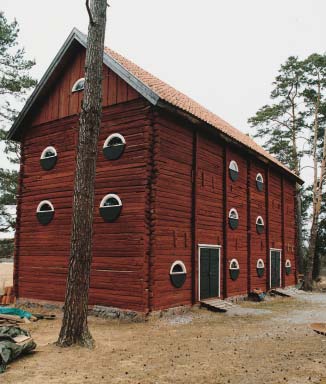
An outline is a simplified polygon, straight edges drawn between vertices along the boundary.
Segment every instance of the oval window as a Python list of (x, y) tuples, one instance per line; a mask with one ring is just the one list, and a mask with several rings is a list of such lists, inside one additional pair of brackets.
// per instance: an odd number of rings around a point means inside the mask
[(51, 202), (47, 200), (43, 200), (45, 201), (40, 202), (36, 210), (36, 215), (39, 222), (43, 225), (45, 225), (51, 222), (54, 216), (54, 208)]
[(258, 277), (262, 277), (264, 275), (265, 267), (263, 259), (258, 259), (256, 267)]
[(256, 220), (256, 227), (257, 233), (262, 234), (264, 231), (264, 222), (262, 217), (260, 216), (258, 216)]
[(101, 217), (107, 222), (112, 222), (116, 220), (120, 215), (122, 207), (122, 203), (121, 200), (118, 195), (114, 194), (108, 194), (101, 201), (99, 209)]
[(264, 182), (263, 177), (261, 173), (258, 173), (256, 176), (256, 186), (259, 191), (263, 191)]
[(285, 263), (285, 269), (286, 275), (289, 275), (291, 272), (291, 262), (288, 258)]
[(123, 153), (125, 148), (126, 142), (124, 138), (121, 134), (117, 133), (115, 133), (108, 136), (108, 137), (105, 141), (103, 147), (103, 153), (105, 157), (109, 160), (115, 160), (119, 158)]
[(236, 229), (238, 226), (239, 222), (239, 218), (237, 210), (234, 208), (232, 208), (229, 212), (229, 224), (231, 229)]
[(45, 170), (49, 170), (53, 168), (55, 165), (57, 161), (57, 153), (55, 148), (51, 146), (47, 146), (43, 151), (40, 158), (40, 163), (41, 167)]
[(229, 166), (229, 174), (232, 181), (236, 181), (238, 179), (239, 173), (238, 165), (237, 165), (236, 161), (232, 160), (231, 159)]
[(229, 266), (230, 276), (232, 280), (236, 280), (238, 278), (240, 271), (240, 269), (239, 264), (237, 259), (232, 259)]
[(74, 84), (72, 88), (72, 92), (77, 92), (83, 90), (84, 90), (84, 88), (85, 78), (81, 78), (77, 80)]
[(183, 262), (178, 260), (173, 263), (170, 269), (170, 278), (171, 282), (174, 287), (179, 288), (183, 285), (186, 279), (186, 268)]

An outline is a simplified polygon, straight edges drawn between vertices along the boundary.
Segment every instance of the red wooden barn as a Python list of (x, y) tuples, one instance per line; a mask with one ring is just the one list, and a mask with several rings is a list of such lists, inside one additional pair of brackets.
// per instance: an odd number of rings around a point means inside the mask
[[(296, 182), (301, 182), (293, 173), (248, 137), (194, 101), (113, 51), (105, 48), (103, 60), (103, 115), (98, 151), (95, 192), (93, 256), (90, 286), (90, 303), (147, 313), (151, 311), (196, 303), (202, 299), (212, 297), (223, 298), (246, 295), (255, 288), (267, 289), (294, 285), (296, 280), (295, 198)], [(9, 138), (20, 142), (22, 150), (18, 201), (14, 280), (17, 297), (24, 299), (62, 302), (64, 298), (70, 242), (73, 187), (79, 111), (82, 100), (86, 36), (74, 28), (10, 130)]]

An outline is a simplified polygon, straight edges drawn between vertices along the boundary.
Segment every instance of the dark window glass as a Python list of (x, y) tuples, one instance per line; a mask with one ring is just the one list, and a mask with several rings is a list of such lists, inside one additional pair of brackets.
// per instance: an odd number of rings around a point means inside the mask
[(42, 211), (52, 211), (52, 209), (50, 205), (46, 203), (42, 205), (39, 210)]
[(173, 268), (172, 273), (184, 272), (183, 271), (183, 269), (181, 265), (180, 264), (176, 264)]
[(119, 204), (118, 200), (112, 197), (109, 198), (105, 201), (103, 205), (104, 207), (115, 206), (119, 206)]

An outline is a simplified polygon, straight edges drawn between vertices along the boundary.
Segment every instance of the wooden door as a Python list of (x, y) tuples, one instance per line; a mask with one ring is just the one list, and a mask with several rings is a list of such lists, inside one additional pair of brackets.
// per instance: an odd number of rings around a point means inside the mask
[(204, 299), (212, 297), (219, 297), (219, 270), (220, 256), (218, 248), (200, 248), (200, 299)]
[(275, 250), (271, 250), (271, 256), (270, 269), (271, 267), (270, 274), (270, 284), (271, 288), (277, 288), (281, 286), (281, 251)]

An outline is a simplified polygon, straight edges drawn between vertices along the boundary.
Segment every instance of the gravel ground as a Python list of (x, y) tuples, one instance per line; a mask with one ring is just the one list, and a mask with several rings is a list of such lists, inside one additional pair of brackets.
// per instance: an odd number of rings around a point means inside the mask
[(325, 364), (326, 338), (313, 332), (308, 326), (311, 321), (323, 321), (325, 317), (325, 296), (316, 294), (286, 299), (278, 298), (259, 303), (246, 302), (241, 305), (242, 313), (212, 313), (205, 309), (195, 309), (182, 315), (169, 318), (151, 319), (145, 323), (127, 323), (90, 317), (90, 329), (97, 344), (93, 351), (77, 347), (62, 349), (53, 344), (57, 338), (61, 321), (61, 313), (57, 312), (58, 319), (53, 321), (41, 321), (26, 325), (30, 330), (38, 345), (36, 353), (13, 362), (7, 372), (0, 377), (0, 383), (10, 384), (95, 383), (165, 384), (178, 383), (196, 384), (200, 383), (211, 384), (278, 384), (282, 383), (299, 384), (315, 383), (326, 384), (326, 368)]

